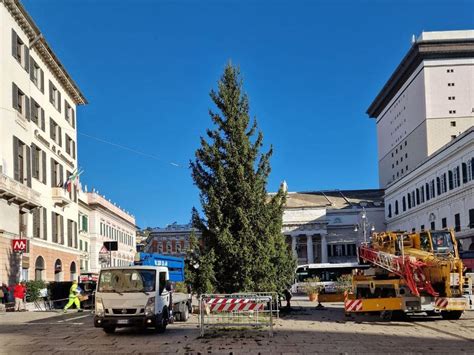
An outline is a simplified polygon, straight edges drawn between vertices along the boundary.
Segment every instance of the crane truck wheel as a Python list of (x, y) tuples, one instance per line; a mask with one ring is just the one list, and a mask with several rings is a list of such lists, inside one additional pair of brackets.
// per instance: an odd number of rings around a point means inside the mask
[(159, 319), (157, 325), (156, 323), (155, 329), (157, 333), (164, 333), (166, 329), (166, 327), (169, 321), (168, 310), (165, 308), (163, 311), (163, 313), (161, 319)]
[(460, 319), (461, 315), (462, 315), (463, 311), (441, 311), (441, 315), (443, 319), (448, 320), (456, 320)]

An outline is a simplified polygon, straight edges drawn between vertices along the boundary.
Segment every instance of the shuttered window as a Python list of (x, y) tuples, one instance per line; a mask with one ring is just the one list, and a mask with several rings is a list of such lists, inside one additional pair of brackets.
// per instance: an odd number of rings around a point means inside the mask
[(13, 143), (14, 179), (20, 183), (25, 184), (29, 187), (31, 187), (31, 169), (30, 148), (24, 144), (21, 140), (14, 136), (13, 139)]
[(28, 72), (29, 72), (30, 62), (29, 49), (27, 45), (25, 45), (25, 42), (20, 38), (16, 32), (12, 29), (12, 34), (11, 38), (12, 44), (12, 55), (24, 69)]

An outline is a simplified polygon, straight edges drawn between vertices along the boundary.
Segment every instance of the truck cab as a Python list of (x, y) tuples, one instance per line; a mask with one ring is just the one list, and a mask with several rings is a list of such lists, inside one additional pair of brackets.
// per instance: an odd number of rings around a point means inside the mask
[(102, 328), (107, 333), (113, 333), (117, 328), (130, 327), (155, 328), (157, 332), (164, 332), (170, 319), (171, 290), (169, 286), (169, 272), (166, 266), (155, 266), (137, 265), (126, 267), (111, 267), (102, 269), (99, 276), (95, 300), (95, 309), (94, 326)]

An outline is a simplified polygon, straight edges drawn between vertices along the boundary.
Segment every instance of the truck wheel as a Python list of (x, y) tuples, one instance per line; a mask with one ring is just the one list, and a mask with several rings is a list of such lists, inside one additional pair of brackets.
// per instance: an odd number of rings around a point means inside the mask
[(105, 327), (104, 326), (103, 331), (108, 334), (112, 334), (114, 333), (116, 328), (114, 327)]
[(448, 320), (458, 320), (462, 315), (463, 311), (441, 311), (441, 315), (443, 319)]
[(164, 310), (163, 315), (156, 325), (155, 328), (156, 332), (159, 333), (164, 333), (166, 329), (166, 327), (168, 323), (168, 314), (167, 310)]
[(189, 318), (189, 310), (186, 304), (184, 308), (183, 306), (183, 310), (180, 314), (180, 319), (181, 321), (186, 322)]

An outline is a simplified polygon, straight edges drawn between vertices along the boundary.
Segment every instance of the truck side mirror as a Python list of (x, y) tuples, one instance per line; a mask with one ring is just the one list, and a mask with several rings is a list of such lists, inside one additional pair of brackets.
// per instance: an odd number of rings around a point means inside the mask
[(169, 293), (172, 289), (172, 286), (169, 280), (168, 282), (167, 280), (165, 288)]

